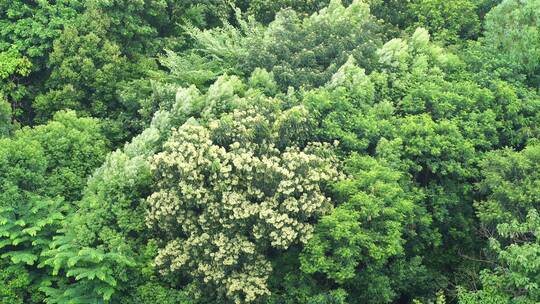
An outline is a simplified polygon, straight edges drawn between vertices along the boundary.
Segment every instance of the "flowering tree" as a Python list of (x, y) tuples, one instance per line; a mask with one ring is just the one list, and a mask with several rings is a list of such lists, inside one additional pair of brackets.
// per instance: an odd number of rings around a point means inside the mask
[(154, 193), (148, 198), (149, 210), (147, 217), (148, 225), (157, 229), (163, 245), (155, 261), (164, 274), (184, 271), (193, 280), (196, 293), (204, 292), (205, 297), (213, 293), (215, 298), (225, 298), (236, 303), (249, 303), (269, 294), (266, 283), (272, 269), (268, 257), (268, 252), (287, 249), (294, 244), (307, 242), (312, 233), (315, 220), (331, 210), (330, 199), (324, 195), (323, 188), (327, 183), (338, 178), (336, 162), (329, 145), (311, 144), (295, 146), (296, 139), (303, 137), (309, 123), (306, 110), (302, 107), (295, 107), (285, 111), (278, 110), (279, 103), (269, 100), (261, 106), (258, 99), (259, 105), (251, 105), (210, 121), (207, 126), (198, 125), (192, 119), (176, 130), (164, 145), (164, 151), (153, 156), (151, 162), (157, 181)]

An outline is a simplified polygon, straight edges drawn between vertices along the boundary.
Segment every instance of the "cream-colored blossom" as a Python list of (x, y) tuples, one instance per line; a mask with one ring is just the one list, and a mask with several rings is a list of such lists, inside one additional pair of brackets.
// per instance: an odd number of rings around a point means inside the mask
[[(267, 280), (271, 272), (270, 262), (265, 259), (264, 254), (270, 248), (285, 250), (294, 244), (307, 242), (313, 232), (312, 222), (331, 211), (330, 201), (321, 190), (322, 186), (338, 178), (336, 159), (328, 152), (332, 148), (328, 145), (309, 145), (305, 148), (289, 147), (279, 150), (277, 143), (284, 138), (280, 132), (290, 132), (280, 126), (285, 123), (281, 114), (251, 106), (208, 122), (209, 127), (188, 123), (172, 131), (170, 138), (163, 146), (163, 151), (150, 158), (150, 165), (156, 176), (156, 189), (148, 198), (147, 224), (162, 232), (164, 244), (154, 262), (163, 273), (182, 271), (201, 284), (215, 286), (220, 296), (236, 303), (251, 303), (269, 294)], [(215, 88), (211, 93), (216, 100), (234, 93)], [(308, 115), (303, 110), (297, 109), (299, 115)]]

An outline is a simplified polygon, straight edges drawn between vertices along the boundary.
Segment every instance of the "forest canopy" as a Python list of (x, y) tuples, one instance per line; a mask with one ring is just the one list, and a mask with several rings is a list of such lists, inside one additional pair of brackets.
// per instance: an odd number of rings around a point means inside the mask
[(364, 303), (463, 304), (539, 304), (540, 300), (540, 0), (250, 0), (55, 0), (0, 0), (0, 304), (163, 304), (356, 304)]

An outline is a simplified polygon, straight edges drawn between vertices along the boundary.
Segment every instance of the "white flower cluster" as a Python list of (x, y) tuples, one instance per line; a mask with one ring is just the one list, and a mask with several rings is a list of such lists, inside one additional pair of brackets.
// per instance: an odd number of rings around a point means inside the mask
[(306, 243), (312, 234), (314, 221), (331, 210), (331, 203), (321, 190), (322, 186), (338, 178), (336, 161), (327, 145), (311, 145), (304, 149), (291, 147), (279, 150), (274, 144), (280, 139), (279, 129), (275, 125), (283, 113), (257, 114), (265, 111), (249, 109), (242, 111), (237, 111), (208, 123), (209, 127), (187, 123), (175, 131), (164, 146), (164, 151), (151, 158), (152, 169), (157, 175), (157, 189), (148, 199), (149, 211), (147, 217), (148, 225), (162, 231), (167, 245), (161, 249), (155, 262), (165, 273), (184, 271), (201, 285), (214, 286), (220, 296), (236, 303), (250, 303), (269, 293), (266, 282), (272, 269), (264, 254), (271, 248), (286, 249), (294, 243)]

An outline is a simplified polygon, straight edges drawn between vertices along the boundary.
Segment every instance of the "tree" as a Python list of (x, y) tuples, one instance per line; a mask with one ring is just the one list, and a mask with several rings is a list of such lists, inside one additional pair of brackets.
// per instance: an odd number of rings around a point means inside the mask
[(460, 294), (460, 303), (534, 303), (540, 301), (540, 288), (538, 284), (540, 277), (540, 267), (538, 263), (540, 248), (539, 236), (540, 218), (538, 213), (540, 193), (537, 186), (539, 181), (538, 168), (540, 157), (540, 149), (538, 145), (532, 144), (519, 153), (508, 149), (492, 153), (482, 162), (483, 181), (478, 185), (485, 198), (476, 204), (484, 235), (490, 239), (488, 262), (493, 263), (480, 274), (482, 288), (471, 292), (462, 290)]
[(486, 15), (485, 36), (485, 43), (490, 51), (496, 54), (492, 57), (499, 57), (517, 73), (524, 73), (529, 79), (529, 83), (533, 85), (538, 84), (537, 72), (540, 67), (540, 33), (539, 29), (540, 19), (540, 3), (537, 1), (528, 1), (506, 0), (494, 8)]
[(31, 2), (25, 1), (16, 0), (12, 1), (4, 1), (0, 2), (0, 48), (0, 52), (8, 51), (10, 49), (14, 49), (21, 52), (22, 56), (27, 57), (32, 63), (35, 72), (40, 72), (46, 65), (48, 54), (52, 47), (53, 42), (60, 34), (62, 30), (62, 26), (71, 22), (80, 12), (82, 8), (81, 2), (77, 0), (43, 1), (37, 1)]
[[(0, 53), (0, 101), (7, 101), (15, 112), (18, 119), (25, 119), (22, 115), (24, 107), (22, 100), (26, 93), (26, 87), (21, 84), (22, 79), (30, 74), (32, 66), (29, 60), (18, 52), (13, 47), (7, 51)], [(3, 118), (4, 121), (7, 122), (12, 119), (11, 112), (7, 119)], [(7, 111), (3, 110), (3, 115), (7, 115)]]
[(247, 14), (253, 15), (259, 21), (266, 24), (274, 20), (275, 17), (278, 12), (284, 9), (292, 9), (301, 14), (305, 14), (308, 16), (317, 11), (327, 6), (329, 2), (328, 0), (299, 0), (301, 1), (283, 0), (273, 1), (263, 0), (247, 1), (237, 1), (240, 7), (247, 6)]
[[(37, 292), (36, 279), (42, 279), (44, 275), (35, 269), (41, 251), (47, 247), (48, 243), (63, 218), (60, 198), (49, 198), (44, 195), (45, 178), (47, 166), (46, 157), (40, 145), (35, 141), (0, 139), (0, 167), (2, 168), (0, 176), (1, 201), (0, 208), (0, 259), (4, 265), (8, 264), (13, 267), (2, 268), (2, 276), (10, 276), (15, 268), (20, 274), (21, 279), (27, 281), (21, 287), (16, 284), (7, 285), (2, 291), (10, 299), (14, 301), (29, 301), (31, 292)], [(28, 287), (30, 289), (25, 291), (16, 289)]]
[[(321, 272), (351, 293), (351, 303), (390, 303), (396, 297), (400, 287), (399, 268), (394, 266), (396, 260), (404, 259), (408, 227), (422, 220), (414, 218), (415, 204), (412, 192), (399, 184), (403, 182), (400, 172), (386, 166), (383, 160), (378, 160), (368, 156), (361, 156), (354, 154), (347, 160), (345, 170), (348, 178), (335, 184), (335, 190), (339, 206), (329, 215), (323, 217), (317, 224), (313, 238), (307, 244), (301, 257), (301, 268), (304, 272), (311, 273)], [(352, 286), (366, 286), (370, 287), (369, 291), (360, 291)], [(393, 272), (387, 273), (382, 269), (391, 267)]]
[(11, 110), (11, 105), (7, 102), (1, 99), (0, 100), (0, 137), (5, 137), (9, 135), (12, 127), (11, 120), (12, 116), (11, 115), (12, 111)]
[(326, 83), (343, 63), (352, 55), (360, 65), (369, 68), (375, 64), (375, 52), (382, 39), (381, 27), (370, 14), (369, 6), (362, 1), (355, 1), (346, 7), (338, 0), (333, 0), (327, 7), (304, 19), (292, 10), (282, 10), (266, 28), (251, 19), (245, 20), (237, 16), (238, 28), (229, 25), (221, 28), (202, 31), (194, 29), (191, 34), (195, 40), (194, 50), (185, 54), (186, 58), (176, 57), (167, 65), (174, 67), (173, 75), (184, 81), (191, 79), (193, 74), (204, 77), (195, 84), (204, 84), (225, 73), (248, 77), (256, 68), (263, 68), (273, 74), (280, 90), (285, 91), (290, 87), (298, 88), (302, 87), (309, 88), (317, 87)]
[(409, 2), (408, 7), (409, 13), (413, 21), (409, 26), (413, 29), (417, 27), (423, 27), (429, 30), (434, 39), (443, 41), (447, 43), (457, 43), (462, 40), (473, 39), (479, 36), (480, 22), (477, 12), (477, 5), (475, 0), (460, 0), (454, 1), (432, 0), (414, 0)]
[[(484, 152), (510, 145), (519, 149), (530, 139), (538, 136), (536, 125), (538, 100), (535, 93), (521, 87), (497, 79), (488, 81), (486, 85), (469, 74), (460, 58), (430, 42), (429, 34), (423, 29), (418, 29), (407, 39), (392, 39), (377, 51), (380, 67), (368, 75), (351, 57), (337, 72), (325, 86), (303, 93), (303, 101), (319, 123), (316, 132), (318, 140), (328, 141), (339, 140), (341, 153), (346, 156), (356, 153), (376, 157), (393, 171), (403, 176), (408, 193), (416, 193), (417, 199), (414, 203), (414, 218), (422, 218), (412, 230), (402, 229), (403, 256), (417, 263), (418, 278), (408, 278), (409, 286), (400, 290), (400, 268), (389, 263), (385, 268), (396, 267), (388, 274), (378, 268), (376, 263), (357, 264), (365, 242), (355, 246), (354, 238), (362, 234), (362, 221), (349, 209), (339, 206), (332, 215), (323, 218), (320, 222), (320, 235), (315, 237), (305, 270), (313, 273), (322, 272), (339, 283), (351, 298), (367, 301), (389, 302), (395, 297), (405, 297), (414, 289), (413, 297), (432, 297), (429, 293), (446, 286), (450, 280), (459, 280), (467, 268), (479, 266), (460, 256), (466, 252), (472, 255), (484, 246), (475, 234), (477, 230), (473, 206), (475, 191), (470, 181), (479, 180), (479, 163)], [(369, 297), (367, 292), (357, 292), (360, 285), (370, 290), (378, 290), (386, 297)], [(432, 276), (428, 291), (418, 287), (425, 284), (428, 275)], [(451, 262), (453, 271), (444, 274), (439, 270), (446, 268)], [(338, 241), (339, 237), (345, 238), (343, 249)], [(354, 166), (347, 171), (352, 177), (355, 173)], [(392, 219), (384, 219), (384, 223), (391, 223)], [(351, 184), (342, 190), (354, 188)], [(416, 236), (409, 239), (407, 234)]]
[(122, 105), (118, 100), (118, 91), (121, 84), (129, 77), (128, 68), (130, 64), (120, 50), (119, 46), (104, 38), (105, 29), (100, 22), (106, 22), (97, 13), (92, 16), (88, 13), (84, 29), (81, 33), (77, 27), (68, 27), (55, 42), (49, 63), (52, 72), (47, 82), (48, 92), (37, 97), (32, 106), (36, 112), (36, 120), (40, 122), (47, 121), (57, 110), (68, 109), (79, 111), (84, 115), (108, 119), (110, 125), (108, 129), (112, 134), (108, 137), (115, 140), (123, 137), (123, 131), (117, 124), (121, 122), (115, 120), (123, 109)]
[[(185, 188), (172, 187), (179, 182), (169, 177), (181, 174), (161, 160), (172, 155), (178, 164), (185, 164), (175, 151), (179, 144), (193, 147), (211, 162), (191, 169), (204, 175), (208, 172), (208, 184), (214, 184), (213, 191), (208, 193), (208, 202), (217, 207), (228, 197), (234, 208), (222, 210), (231, 217), (223, 225), (213, 214), (213, 208), (204, 209), (209, 222), (198, 222), (198, 218), (186, 217), (185, 224), (192, 223), (194, 229), (200, 224), (212, 229), (205, 234), (201, 230), (184, 230), (193, 236), (184, 242), (193, 242), (203, 237), (209, 237), (217, 242), (222, 238), (240, 240), (254, 250), (223, 252), (223, 260), (196, 246), (187, 252), (193, 261), (184, 266), (193, 271), (190, 280), (195, 290), (210, 290), (202, 287), (204, 278), (217, 289), (207, 294), (207, 299), (223, 298), (253, 300), (267, 294), (266, 279), (269, 274), (270, 263), (264, 258), (267, 251), (280, 250), (307, 239), (311, 230), (309, 223), (332, 207), (319, 188), (337, 175), (335, 165), (326, 147), (308, 146), (310, 125), (305, 109), (299, 106), (284, 110), (279, 100), (266, 97), (261, 93), (272, 88), (272, 81), (268, 81), (269, 73), (261, 71), (254, 74), (247, 86), (236, 77), (222, 77), (203, 96), (194, 88), (181, 89), (177, 94), (177, 101), (167, 109), (156, 113), (152, 126), (131, 142), (124, 150), (113, 153), (89, 182), (78, 211), (72, 216), (46, 256), (44, 264), (53, 267), (57, 273), (74, 277), (75, 283), (65, 286), (59, 285), (47, 290), (49, 301), (74, 301), (88, 297), (98, 300), (116, 299), (120, 301), (144, 283), (145, 277), (159, 284), (183, 287), (182, 280), (166, 275), (167, 271), (175, 273), (180, 269), (168, 267), (170, 260), (175, 261), (178, 252), (172, 249), (185, 234), (169, 234), (167, 227), (181, 225), (161, 212), (161, 207), (168, 202), (162, 195), (171, 191), (189, 191), (198, 185), (196, 181), (184, 180)], [(153, 235), (160, 249), (156, 262), (163, 271), (161, 278), (153, 278), (153, 266), (142, 272), (155, 256), (139, 254), (153, 247), (149, 238)], [(192, 263), (213, 263), (218, 271), (234, 271), (238, 274), (222, 278), (211, 276), (211, 272), (197, 272)], [(202, 125), (184, 124), (189, 117), (196, 117)], [(238, 288), (234, 282), (242, 283), (249, 273), (257, 275)], [(208, 139), (212, 138), (212, 144), (195, 140), (196, 134)], [(152, 186), (151, 172), (165, 178), (156, 180), (156, 186)], [(148, 230), (144, 224), (145, 208), (148, 208), (147, 224), (156, 229)], [(233, 206), (235, 201), (243, 203), (247, 213), (241, 216), (241, 206)], [(235, 252), (248, 260), (228, 264), (236, 259)], [(185, 205), (186, 214), (191, 214), (196, 206)], [(229, 174), (229, 180), (211, 176), (215, 174)], [(76, 268), (96, 276), (77, 275)], [(259, 169), (251, 175), (248, 166)], [(171, 126), (182, 126), (170, 134)], [(183, 154), (190, 159), (197, 154)], [(153, 161), (149, 164), (147, 156), (152, 156)], [(295, 212), (289, 215), (287, 207)], [(150, 171), (152, 162), (156, 166)], [(79, 256), (76, 261), (69, 258)], [(201, 191), (207, 188), (198, 186)]]
[(53, 42), (61, 33), (63, 26), (71, 23), (80, 12), (82, 8), (80, 1), (76, 0), (46, 1), (35, 1), (31, 2), (17, 0), (13, 1), (0, 1), (0, 65), (0, 74), (7, 73), (8, 76), (0, 75), (0, 95), (6, 95), (14, 110), (13, 116), (24, 125), (31, 124), (33, 119), (31, 101), (37, 93), (42, 91), (43, 81), (47, 74), (46, 67)]
[[(117, 145), (141, 131), (148, 122), (138, 112), (147, 98), (151, 87), (148, 74), (159, 69), (155, 57), (166, 48), (181, 50), (190, 46), (190, 40), (185, 34), (184, 26), (211, 27), (220, 24), (220, 18), (228, 18), (231, 7), (223, 0), (211, 0), (202, 4), (197, 1), (154, 0), (136, 1), (85, 1), (71, 0), (30, 2), (17, 0), (0, 2), (0, 57), (4, 63), (24, 60), (24, 66), (19, 63), (21, 73), (9, 72), (9, 77), (1, 75), (0, 89), (8, 98), (14, 109), (13, 115), (24, 125), (43, 123), (52, 118), (56, 111), (70, 109), (78, 111), (82, 114), (104, 119), (107, 125), (108, 137)], [(1, 72), (8, 71), (7, 66)], [(13, 59), (7, 60), (6, 55)]]
[(38, 142), (42, 148), (47, 158), (47, 192), (52, 196), (61, 196), (72, 203), (81, 198), (81, 190), (85, 186), (87, 177), (93, 173), (94, 169), (101, 165), (104, 160), (109, 148), (109, 143), (103, 134), (103, 127), (97, 119), (78, 117), (74, 111), (62, 111), (56, 113), (52, 120), (45, 125), (41, 125), (33, 128), (24, 128), (16, 133), (15, 137), (25, 140)]
[(157, 189), (148, 199), (149, 211), (146, 222), (165, 236), (158, 239), (163, 245), (156, 259), (156, 263), (164, 273), (179, 272), (189, 278), (205, 298), (225, 299), (239, 303), (251, 303), (269, 294), (266, 282), (271, 270), (271, 265), (265, 256), (269, 250), (285, 250), (294, 244), (306, 242), (313, 229), (310, 223), (329, 211), (331, 204), (320, 188), (337, 177), (336, 164), (326, 146), (308, 145), (304, 147), (300, 140), (305, 137), (309, 122), (304, 109), (300, 107), (282, 111), (278, 102), (256, 95), (247, 99), (246, 104), (217, 119), (211, 119), (203, 126), (188, 122), (173, 132), (164, 146), (164, 151), (155, 155), (152, 160), (152, 170), (156, 173)]
[(540, 99), (537, 87), (537, 1), (497, 0), (362, 0), (346, 1), (112, 0), (0, 1), (0, 303), (183, 303), (349, 304), (358, 303), (443, 303), (455, 300), (464, 303), (539, 303), (538, 180), (540, 124)]
[[(26, 303), (40, 303), (44, 295), (37, 291), (38, 287), (46, 285), (52, 279), (46, 271), (37, 267), (42, 260), (41, 255), (48, 247), (54, 236), (72, 207), (65, 199), (74, 199), (81, 188), (83, 181), (99, 162), (106, 152), (103, 138), (95, 120), (77, 118), (74, 113), (58, 113), (53, 122), (35, 129), (26, 128), (15, 132), (13, 138), (0, 139), (0, 224), (0, 263), (8, 266), (1, 273), (2, 280), (12, 277), (14, 281), (1, 291), (12, 301), (22, 301)], [(73, 155), (75, 159), (65, 160), (66, 155)]]

